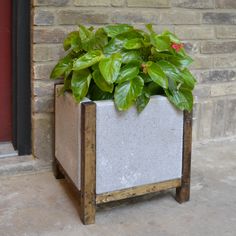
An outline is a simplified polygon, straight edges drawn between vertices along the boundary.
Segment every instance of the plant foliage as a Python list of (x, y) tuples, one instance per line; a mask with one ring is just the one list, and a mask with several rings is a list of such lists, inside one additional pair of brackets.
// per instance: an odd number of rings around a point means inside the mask
[(93, 100), (114, 99), (117, 109), (121, 111), (126, 110), (135, 103), (139, 112), (143, 110), (148, 103), (151, 95), (161, 94), (166, 95), (169, 101), (181, 110), (191, 110), (193, 106), (193, 98), (192, 91), (194, 88), (196, 81), (194, 77), (188, 69), (193, 60), (186, 53), (181, 42), (173, 33), (166, 31), (160, 34), (155, 33), (151, 25), (146, 25), (147, 31), (136, 29), (132, 26), (124, 24), (118, 24), (116, 25), (109, 25), (96, 30), (80, 25), (78, 31), (71, 32), (64, 41), (64, 48), (66, 52), (66, 56), (60, 60), (54, 68), (51, 74), (51, 79), (64, 78), (64, 86), (63, 91), (70, 91), (78, 103), (86, 96)]

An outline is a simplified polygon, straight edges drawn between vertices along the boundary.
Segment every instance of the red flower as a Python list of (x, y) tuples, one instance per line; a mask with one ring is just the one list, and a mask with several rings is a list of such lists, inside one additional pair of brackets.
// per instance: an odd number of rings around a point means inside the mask
[(182, 44), (172, 43), (171, 46), (174, 50), (175, 49), (176, 52), (178, 52), (183, 48), (183, 44), (181, 43)]

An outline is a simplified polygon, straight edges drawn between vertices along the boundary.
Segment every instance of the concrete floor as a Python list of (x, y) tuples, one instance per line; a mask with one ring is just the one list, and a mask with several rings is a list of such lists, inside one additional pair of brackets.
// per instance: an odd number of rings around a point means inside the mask
[(193, 152), (192, 175), (191, 202), (180, 205), (173, 199), (174, 191), (165, 192), (152, 197), (145, 201), (141, 200), (136, 200), (129, 204), (123, 203), (115, 206), (105, 207), (97, 212), (95, 225), (83, 226), (80, 221), (77, 212), (77, 205), (75, 196), (65, 180), (55, 180), (51, 171), (37, 172), (29, 174), (9, 177), (5, 176), (0, 177), (0, 235), (3, 236), (47, 236), (133, 236), (236, 236), (236, 142), (228, 142), (211, 144), (195, 147)]

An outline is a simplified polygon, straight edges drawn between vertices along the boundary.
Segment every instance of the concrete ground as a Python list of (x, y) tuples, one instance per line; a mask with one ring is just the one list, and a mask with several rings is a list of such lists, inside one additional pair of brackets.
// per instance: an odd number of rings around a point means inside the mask
[(74, 194), (65, 180), (58, 180), (54, 179), (53, 174), (49, 170), (31, 172), (31, 174), (14, 176), (4, 176), (0, 177), (0, 236), (47, 236), (156, 236), (236, 236), (236, 142), (227, 142), (196, 146), (193, 151), (192, 174), (191, 201), (181, 205), (176, 202), (173, 198), (174, 192), (170, 191), (153, 196), (147, 200), (136, 200), (129, 203), (121, 203), (115, 206), (104, 207), (97, 212), (95, 225), (85, 226), (81, 224), (77, 211), (78, 206)]

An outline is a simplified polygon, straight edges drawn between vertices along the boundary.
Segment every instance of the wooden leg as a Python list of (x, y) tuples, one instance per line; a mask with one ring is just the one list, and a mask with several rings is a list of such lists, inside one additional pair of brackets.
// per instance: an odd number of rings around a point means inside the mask
[(81, 104), (81, 211), (80, 215), (82, 222), (86, 225), (95, 223), (96, 205), (96, 104), (92, 102), (85, 102)]
[(192, 113), (185, 111), (184, 114), (184, 120), (183, 139), (183, 155), (182, 170), (182, 174), (181, 187), (176, 188), (176, 200), (180, 203), (182, 203), (190, 200), (190, 186), (191, 166), (191, 157), (192, 137)]
[(56, 157), (53, 162), (53, 173), (56, 179), (61, 179), (65, 178), (65, 177), (61, 170), (60, 171), (60, 166), (57, 160), (56, 161)]

